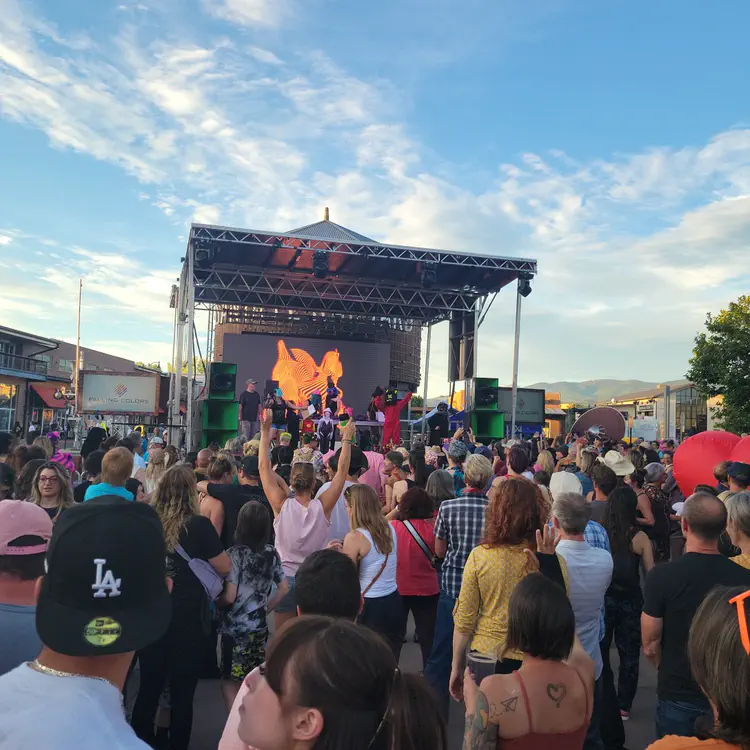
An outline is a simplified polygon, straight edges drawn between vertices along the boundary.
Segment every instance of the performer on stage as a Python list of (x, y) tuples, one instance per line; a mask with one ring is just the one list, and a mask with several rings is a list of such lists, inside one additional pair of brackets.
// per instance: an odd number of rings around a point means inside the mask
[(336, 386), (330, 374), (327, 378), (326, 399), (325, 405), (327, 409), (330, 409), (333, 415), (338, 415), (338, 400), (340, 393), (339, 389)]
[(385, 416), (385, 421), (383, 430), (382, 449), (389, 450), (399, 446), (401, 442), (401, 436), (400, 415), (402, 410), (409, 402), (412, 395), (411, 391), (406, 394), (400, 401), (398, 398), (398, 392), (396, 388), (389, 387), (382, 396), (377, 397), (376, 404), (379, 410), (384, 412)]
[(442, 445), (443, 440), (450, 437), (449, 426), (449, 408), (447, 402), (441, 401), (437, 406), (437, 413), (432, 416), (428, 419), (428, 424), (430, 429), (429, 442), (429, 446)]
[(329, 450), (333, 450), (335, 445), (335, 426), (331, 418), (332, 414), (331, 409), (326, 408), (318, 424), (318, 434), (320, 438), (320, 450), (323, 455), (327, 454)]

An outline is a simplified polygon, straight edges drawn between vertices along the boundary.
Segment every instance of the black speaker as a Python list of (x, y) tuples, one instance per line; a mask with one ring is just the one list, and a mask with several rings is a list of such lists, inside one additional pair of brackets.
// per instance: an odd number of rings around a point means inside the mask
[(234, 363), (215, 362), (210, 365), (210, 372), (208, 380), (209, 387), (207, 397), (208, 399), (234, 401), (235, 397), (237, 371), (237, 367)]
[(275, 380), (266, 380), (265, 385), (264, 398), (268, 398), (271, 395), (275, 395), (276, 390), (279, 386), (279, 382)]
[(473, 406), (475, 410), (495, 411), (497, 409), (499, 396), (498, 387), (498, 378), (475, 378), (474, 383), (474, 397)]
[(212, 373), (210, 381), (210, 390), (212, 394), (231, 392), (235, 391), (235, 385), (236, 377), (228, 373)]

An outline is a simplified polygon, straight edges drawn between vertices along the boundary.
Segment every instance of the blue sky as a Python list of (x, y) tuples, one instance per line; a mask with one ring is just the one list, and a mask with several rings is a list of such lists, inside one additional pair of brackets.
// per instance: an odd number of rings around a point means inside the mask
[[(83, 343), (139, 360), (169, 359), (171, 348), (170, 286), (177, 274), (190, 220), (283, 231), (318, 219), (327, 204), (333, 220), (383, 241), (538, 258), (540, 272), (524, 308), (520, 370), (521, 382), (606, 377), (664, 380), (683, 376), (694, 336), (709, 311), (716, 311), (748, 288), (750, 217), (749, 4), (741, 0), (716, 3), (570, 0), (390, 0), (370, 4), (325, 0), (150, 0), (43, 2), (0, 0), (0, 323), (69, 340), (74, 336), (77, 277), (84, 276)], [(480, 333), (479, 373), (510, 380), (513, 296), (509, 290), (499, 295)], [(443, 392), (447, 365), (447, 331), (435, 331), (430, 392)]]

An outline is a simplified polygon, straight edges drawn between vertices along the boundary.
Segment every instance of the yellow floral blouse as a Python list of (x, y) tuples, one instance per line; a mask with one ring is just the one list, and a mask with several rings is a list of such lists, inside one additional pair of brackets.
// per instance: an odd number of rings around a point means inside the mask
[[(499, 658), (522, 659), (523, 655), (516, 651), (503, 652), (507, 634), (509, 599), (515, 587), (529, 572), (527, 555), (524, 551), (528, 545), (522, 544), (489, 548), (482, 546), (475, 547), (469, 555), (464, 569), (460, 594), (454, 609), (454, 626), (460, 632), (473, 637), (469, 648), (490, 655), (495, 655)], [(565, 560), (558, 555), (567, 591), (569, 594), (569, 579)]]

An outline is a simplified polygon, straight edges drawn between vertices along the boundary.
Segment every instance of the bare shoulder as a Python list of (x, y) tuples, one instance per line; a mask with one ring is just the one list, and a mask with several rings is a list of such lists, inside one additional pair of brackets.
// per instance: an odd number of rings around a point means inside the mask
[(511, 719), (518, 711), (521, 706), (520, 700), (521, 696), (518, 680), (512, 675), (492, 675), (483, 680), (480, 687), (487, 699), (489, 710), (489, 721), (496, 724)]

